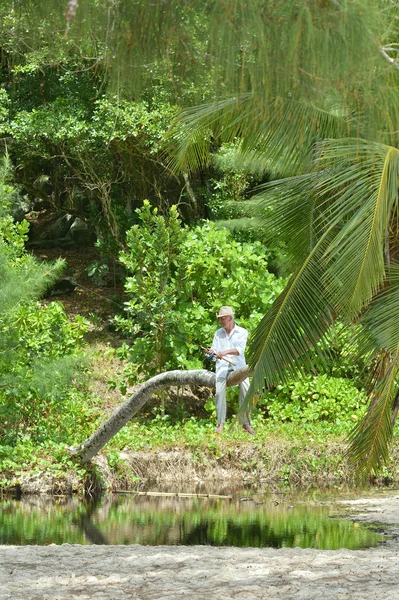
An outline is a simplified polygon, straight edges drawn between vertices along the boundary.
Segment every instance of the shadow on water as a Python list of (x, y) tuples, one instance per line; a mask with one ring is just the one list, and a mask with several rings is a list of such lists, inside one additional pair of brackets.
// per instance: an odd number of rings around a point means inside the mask
[(68, 543), (94, 544), (191, 545), (205, 545), (248, 547), (294, 547), (328, 549), (360, 549), (379, 545), (387, 538), (366, 526), (337, 515), (336, 497), (316, 491), (311, 494), (265, 491), (252, 494), (247, 490), (241, 490), (223, 498), (202, 497), (156, 496), (133, 494), (108, 495), (94, 500), (85, 501), (74, 498), (56, 498), (24, 497), (19, 500), (5, 500), (0, 503), (0, 544), (26, 545), (35, 544), (39, 545)]

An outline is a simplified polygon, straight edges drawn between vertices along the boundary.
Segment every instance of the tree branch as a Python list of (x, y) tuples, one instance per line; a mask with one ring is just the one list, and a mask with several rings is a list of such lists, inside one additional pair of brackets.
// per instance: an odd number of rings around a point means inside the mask
[[(109, 419), (79, 446), (70, 449), (70, 455), (85, 463), (91, 460), (103, 447), (108, 441), (120, 431), (145, 404), (155, 392), (169, 386), (191, 385), (215, 388), (216, 382), (216, 374), (206, 370), (191, 370), (187, 371), (175, 370), (156, 375), (142, 384), (121, 406), (116, 409)], [(243, 367), (231, 373), (227, 379), (227, 386), (237, 385), (250, 375), (248, 367)]]
[(191, 207), (194, 213), (194, 216), (198, 216), (198, 211), (197, 200), (192, 188), (191, 185), (189, 178), (188, 173), (184, 172), (183, 175), (185, 183), (186, 190), (191, 202)]

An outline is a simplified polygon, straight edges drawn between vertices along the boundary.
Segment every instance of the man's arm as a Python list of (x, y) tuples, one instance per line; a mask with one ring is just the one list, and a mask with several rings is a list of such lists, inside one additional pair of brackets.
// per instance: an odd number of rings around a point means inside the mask
[(248, 337), (248, 332), (247, 330), (242, 328), (242, 329), (239, 336), (237, 336), (238, 338), (235, 342), (236, 355), (239, 355), (244, 356), (246, 346)]
[(231, 348), (231, 349), (224, 350), (222, 351), (216, 352), (216, 356), (218, 359), (222, 359), (224, 356), (231, 355), (237, 356), (239, 355), (239, 351), (235, 348)]

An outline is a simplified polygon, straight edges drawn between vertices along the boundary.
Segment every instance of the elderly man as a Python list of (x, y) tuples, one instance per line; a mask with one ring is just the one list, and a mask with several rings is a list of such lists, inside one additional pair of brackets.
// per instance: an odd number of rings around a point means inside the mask
[[(215, 400), (218, 425), (216, 431), (219, 435), (222, 432), (226, 418), (226, 380), (229, 373), (230, 372), (246, 365), (244, 354), (248, 336), (247, 330), (235, 324), (234, 319), (234, 314), (232, 308), (228, 306), (222, 306), (217, 315), (221, 328), (216, 331), (213, 341), (212, 346), (208, 351), (216, 356), (216, 395)], [(239, 402), (241, 407), (245, 399), (246, 394), (249, 388), (249, 379), (247, 378), (239, 384), (240, 390), (240, 395)], [(240, 422), (245, 430), (252, 435), (255, 433), (250, 424), (249, 418), (249, 414), (244, 415), (240, 414)]]

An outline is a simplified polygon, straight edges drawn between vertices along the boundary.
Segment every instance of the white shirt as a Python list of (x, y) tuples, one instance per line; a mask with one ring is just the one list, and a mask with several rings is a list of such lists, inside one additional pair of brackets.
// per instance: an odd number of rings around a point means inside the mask
[(212, 347), (215, 353), (229, 349), (235, 349), (238, 351), (238, 355), (226, 355), (225, 358), (236, 364), (233, 366), (224, 360), (216, 359), (216, 376), (220, 375), (224, 372), (230, 370), (236, 370), (241, 367), (246, 365), (245, 354), (244, 356), (248, 335), (248, 331), (242, 327), (235, 325), (229, 336), (223, 327), (217, 330), (213, 338)]

